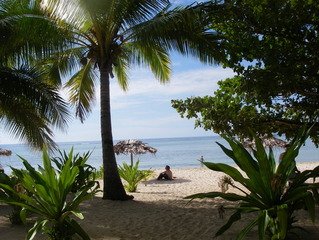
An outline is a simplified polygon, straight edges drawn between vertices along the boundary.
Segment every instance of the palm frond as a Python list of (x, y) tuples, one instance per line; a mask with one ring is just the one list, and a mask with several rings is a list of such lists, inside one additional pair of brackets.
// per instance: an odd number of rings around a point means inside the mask
[(27, 140), (31, 146), (40, 147), (45, 143), (49, 145), (54, 146), (52, 138), (53, 135), (50, 126), (57, 127), (61, 129), (65, 129), (69, 117), (69, 113), (67, 109), (67, 105), (59, 95), (57, 90), (43, 81), (41, 72), (29, 68), (21, 67), (18, 69), (12, 69), (1, 67), (0, 72), (0, 117), (5, 126), (5, 129), (15, 136), (23, 140)]
[(141, 65), (145, 65), (150, 67), (154, 75), (159, 79), (161, 83), (166, 83), (169, 79), (171, 70), (170, 67), (170, 61), (169, 56), (166, 50), (160, 46), (156, 44), (145, 44), (145, 43), (137, 41), (127, 45), (131, 48), (132, 55), (131, 53), (131, 61), (136, 64)]
[(128, 54), (126, 51), (122, 51), (120, 56), (116, 59), (114, 63), (113, 68), (119, 84), (123, 91), (124, 89), (124, 91), (128, 90), (128, 77), (127, 73), (130, 67), (129, 55)]
[(42, 7), (43, 11), (52, 19), (60, 25), (61, 25), (62, 21), (64, 25), (70, 25), (77, 29), (81, 29), (84, 31), (90, 29), (92, 26), (92, 22), (89, 14), (83, 6), (84, 1), (70, 0), (47, 0)]
[[(1, 116), (0, 121), (3, 125), (5, 129), (8, 133), (16, 138), (27, 142), (30, 146), (34, 148), (41, 149), (45, 145), (51, 148), (56, 148), (56, 145), (52, 137), (54, 132), (48, 127), (49, 123), (48, 119), (44, 119), (38, 115), (31, 109), (30, 105), (24, 104), (15, 104), (10, 106), (15, 109), (12, 111), (8, 111), (8, 109), (1, 109)], [(29, 120), (32, 119), (32, 121)]]
[(119, 14), (121, 18), (123, 21), (124, 26), (122, 27), (127, 29), (140, 23), (147, 21), (155, 16), (157, 13), (169, 8), (170, 6), (169, 1), (165, 0), (143, 0), (135, 1), (125, 0), (122, 0), (117, 2), (121, 2), (122, 6), (120, 10), (121, 10), (121, 15)]
[(69, 99), (71, 103), (75, 106), (76, 110), (76, 114), (80, 119), (82, 123), (87, 115), (87, 114), (91, 112), (92, 103), (94, 100), (94, 70), (92, 64), (92, 60), (89, 60), (84, 67), (74, 74), (70, 80), (66, 83), (65, 87), (69, 88), (70, 95)]
[(40, 68), (46, 73), (48, 82), (59, 85), (62, 83), (62, 79), (68, 77), (74, 73), (74, 72), (82, 67), (80, 61), (84, 58), (87, 48), (82, 46), (74, 47), (66, 50), (60, 53), (59, 52), (54, 54), (49, 58), (42, 61), (37, 62)]
[[(7, 1), (1, 1), (0, 6), (1, 9), (0, 14), (0, 29), (4, 30), (6, 37), (1, 40), (0, 50), (1, 62), (6, 61), (14, 61), (17, 65), (26, 64), (31, 59), (48, 56), (52, 53), (63, 49), (70, 44), (70, 35), (68, 34), (68, 30), (59, 27), (41, 11), (41, 7), (39, 3), (34, 4), (30, 4), (30, 1)], [(39, 33), (41, 33), (41, 37), (39, 37)]]
[(154, 18), (149, 21), (138, 24), (126, 33), (132, 41), (140, 41), (146, 43), (155, 43), (168, 51), (170, 50), (174, 50), (186, 56), (190, 55), (199, 58), (202, 62), (210, 64), (215, 64), (219, 57), (216, 50), (218, 47), (218, 40), (215, 33), (208, 29), (200, 12), (196, 11), (191, 8), (175, 8), (171, 10), (165, 10), (156, 15)]

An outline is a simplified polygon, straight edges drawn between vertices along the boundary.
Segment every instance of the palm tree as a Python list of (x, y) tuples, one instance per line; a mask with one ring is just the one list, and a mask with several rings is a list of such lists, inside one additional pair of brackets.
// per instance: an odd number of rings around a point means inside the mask
[[(48, 45), (48, 41), (36, 40), (30, 33), (30, 28), (22, 27), (24, 24), (28, 26), (33, 25), (35, 19), (31, 20), (30, 13), (38, 13), (33, 11), (36, 9), (29, 5), (29, 1), (1, 1), (0, 6), (0, 33), (1, 31), (0, 44), (0, 122), (9, 133), (16, 137), (27, 141), (30, 146), (41, 149), (44, 144), (52, 148), (57, 146), (52, 139), (54, 126), (65, 130), (69, 113), (67, 109), (67, 104), (59, 95), (57, 86), (48, 82), (43, 72), (27, 66), (29, 59), (42, 53), (43, 45)], [(46, 26), (49, 26), (46, 20)]]
[(46, 0), (43, 5), (44, 13), (62, 29), (67, 30), (73, 34), (72, 44), (62, 52), (53, 56), (46, 64), (51, 69), (54, 76), (58, 73), (65, 77), (71, 72), (74, 73), (65, 85), (70, 88), (70, 101), (76, 106), (76, 114), (82, 122), (91, 110), (92, 102), (94, 98), (94, 86), (97, 73), (99, 73), (101, 116), (101, 130), (104, 173), (103, 199), (123, 200), (130, 199), (126, 194), (119, 176), (113, 148), (113, 140), (111, 122), (110, 89), (110, 79), (116, 75), (118, 82), (123, 90), (127, 90), (128, 70), (132, 64), (147, 66), (151, 69), (155, 76), (161, 83), (165, 83), (169, 80), (170, 72), (170, 66), (169, 51), (175, 50), (185, 55), (192, 55), (198, 57), (204, 62), (213, 63), (212, 49), (214, 48), (214, 34), (203, 27), (199, 20), (200, 15), (191, 8), (171, 8), (168, 0)]

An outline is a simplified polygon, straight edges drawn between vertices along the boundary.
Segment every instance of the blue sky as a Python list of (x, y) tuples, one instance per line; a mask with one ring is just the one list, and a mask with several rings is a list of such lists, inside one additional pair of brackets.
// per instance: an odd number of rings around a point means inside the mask
[[(135, 68), (130, 71), (129, 91), (124, 92), (120, 89), (115, 79), (112, 80), (111, 87), (112, 126), (114, 139), (124, 139), (135, 138), (139, 139), (148, 138), (178, 137), (193, 136), (203, 136), (212, 135), (212, 132), (206, 132), (201, 129), (194, 129), (194, 121), (183, 118), (171, 107), (170, 99), (183, 99), (193, 96), (197, 96), (212, 95), (217, 88), (217, 82), (228, 77), (232, 77), (235, 74), (229, 69), (224, 69), (218, 66), (210, 66), (201, 64), (198, 60), (190, 57), (188, 58), (173, 53), (171, 57), (172, 65), (172, 74), (170, 83), (163, 85), (159, 83), (148, 69), (144, 68)], [(88, 118), (83, 124), (77, 119), (72, 119), (66, 132), (54, 131), (56, 142), (80, 141), (87, 141), (100, 140), (100, 112), (99, 95), (97, 95), (95, 104), (92, 112)], [(0, 144), (20, 143), (19, 141), (6, 133), (4, 129), (0, 128), (1, 139)], [(175, 0), (175, 4), (191, 3), (194, 1), (181, 1)], [(99, 86), (97, 86), (97, 94)]]
[[(130, 71), (129, 91), (124, 92), (120, 89), (115, 79), (112, 79), (111, 86), (111, 98), (113, 133), (114, 139), (124, 139), (135, 138), (139, 139), (148, 138), (178, 137), (193, 136), (203, 136), (212, 135), (212, 132), (206, 132), (201, 129), (194, 129), (194, 121), (180, 117), (176, 110), (171, 107), (170, 99), (183, 99), (193, 96), (197, 96), (212, 95), (217, 88), (218, 81), (234, 75), (231, 69), (224, 69), (218, 66), (210, 66), (202, 64), (196, 59), (183, 57), (177, 54), (172, 54), (172, 74), (170, 82), (164, 85), (160, 84), (148, 69), (144, 68), (135, 68)], [(86, 121), (82, 124), (78, 119), (73, 118), (70, 122), (67, 132), (54, 131), (55, 136), (54, 140), (58, 142), (79, 141), (87, 141), (100, 140), (100, 112), (99, 95), (97, 95), (93, 110)], [(0, 128), (1, 139), (0, 144), (20, 143), (19, 141), (6, 133), (4, 129)], [(99, 84), (96, 92), (98, 93)]]

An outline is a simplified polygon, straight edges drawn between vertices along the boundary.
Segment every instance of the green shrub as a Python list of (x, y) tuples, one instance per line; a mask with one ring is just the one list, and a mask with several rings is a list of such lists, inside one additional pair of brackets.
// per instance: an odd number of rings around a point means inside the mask
[(60, 156), (51, 158), (51, 161), (53, 161), (58, 169), (58, 171), (60, 171), (69, 159), (70, 153), (72, 156), (71, 163), (71, 167), (78, 167), (79, 172), (77, 175), (74, 183), (71, 190), (74, 193), (83, 186), (87, 184), (88, 182), (93, 181), (94, 181), (96, 177), (95, 176), (96, 169), (90, 165), (86, 163), (90, 156), (92, 152), (87, 152), (82, 155), (77, 154), (73, 155), (73, 147), (68, 155), (64, 150), (63, 152), (59, 151)]
[[(22, 193), (25, 191), (21, 184), (20, 183), (17, 177), (13, 175), (10, 176), (4, 173), (5, 172), (0, 172), (0, 182), (1, 184), (5, 184), (9, 186), (17, 192)], [(12, 210), (9, 216), (9, 219), (11, 223), (15, 225), (19, 225), (23, 223), (22, 218), (21, 220), (20, 213), (22, 208), (19, 206), (10, 204), (12, 208)], [(12, 192), (2, 188), (0, 188), (0, 202), (2, 198), (3, 199), (9, 199), (7, 198), (15, 199), (15, 201), (23, 201), (19, 196)]]
[(129, 192), (135, 192), (137, 188), (138, 183), (142, 181), (143, 180), (147, 180), (153, 173), (153, 171), (151, 170), (138, 170), (139, 162), (138, 160), (133, 166), (123, 163), (123, 166), (119, 166), (118, 168), (119, 172), (121, 178), (125, 180), (127, 184), (124, 185), (125, 189)]
[(103, 179), (104, 170), (103, 166), (100, 166), (98, 170), (97, 169), (95, 175), (96, 179)]
[(278, 166), (276, 164), (273, 152), (271, 148), (268, 155), (260, 139), (256, 138), (256, 150), (253, 151), (253, 156), (247, 151), (241, 143), (230, 137), (223, 136), (232, 149), (228, 149), (218, 143), (227, 156), (233, 159), (236, 164), (245, 174), (244, 176), (238, 169), (223, 163), (219, 163), (203, 162), (210, 170), (222, 172), (230, 176), (233, 181), (228, 180), (226, 183), (238, 189), (242, 194), (219, 192), (201, 193), (186, 197), (189, 198), (213, 198), (220, 197), (226, 200), (231, 201), (239, 202), (239, 205), (229, 219), (227, 223), (218, 230), (215, 236), (221, 235), (235, 222), (241, 219), (241, 215), (246, 213), (257, 212), (257, 217), (250, 222), (239, 234), (237, 239), (243, 239), (248, 232), (255, 226), (258, 226), (259, 239), (265, 239), (268, 233), (273, 240), (285, 239), (295, 220), (294, 211), (304, 209), (309, 212), (309, 216), (313, 222), (315, 218), (315, 203), (318, 202), (318, 189), (319, 185), (316, 183), (305, 183), (309, 179), (319, 175), (319, 167), (304, 171), (299, 174), (295, 174), (296, 164), (295, 159), (297, 156), (300, 148), (304, 143), (307, 137), (307, 133), (301, 133), (292, 142)]
[(85, 185), (81, 186), (74, 194), (71, 191), (74, 184), (79, 173), (79, 168), (72, 165), (73, 156), (71, 151), (65, 163), (62, 167), (59, 173), (52, 166), (47, 151), (43, 151), (43, 167), (36, 171), (25, 159), (21, 158), (26, 170), (20, 170), (12, 168), (13, 172), (18, 178), (24, 188), (33, 195), (30, 196), (24, 193), (18, 193), (10, 186), (6, 184), (0, 184), (0, 187), (23, 200), (18, 202), (15, 198), (0, 199), (4, 202), (22, 207), (21, 216), (25, 222), (25, 211), (37, 214), (39, 218), (34, 225), (28, 232), (27, 239), (33, 239), (38, 232), (43, 232), (49, 235), (50, 239), (57, 240), (64, 240), (71, 239), (74, 234), (83, 239), (90, 239), (86, 232), (80, 226), (71, 215), (83, 219), (82, 213), (78, 211), (79, 204), (95, 195), (99, 185), (94, 181), (90, 181)]

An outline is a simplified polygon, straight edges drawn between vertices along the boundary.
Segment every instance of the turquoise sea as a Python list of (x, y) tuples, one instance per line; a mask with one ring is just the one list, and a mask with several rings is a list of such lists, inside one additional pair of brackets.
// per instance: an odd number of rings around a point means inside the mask
[[(203, 156), (206, 161), (228, 163), (232, 163), (232, 160), (227, 157), (216, 143), (217, 141), (228, 146), (223, 139), (218, 136), (214, 136), (210, 137), (192, 137), (174, 138), (140, 139), (147, 144), (158, 149), (156, 155), (148, 154), (138, 155), (134, 157), (134, 160), (140, 159), (140, 167), (143, 169), (153, 169), (164, 168), (165, 165), (169, 165), (173, 168), (198, 167), (200, 166), (199, 158)], [(31, 150), (27, 145), (21, 144), (13, 144), (11, 145), (1, 145), (0, 148), (10, 149), (13, 153), (11, 157), (0, 156), (0, 163), (4, 167), (6, 172), (10, 172), (10, 166), (17, 168), (23, 167), (18, 156), (19, 155), (28, 160), (32, 165), (36, 166), (41, 163), (41, 152)], [(75, 152), (83, 153), (88, 151), (92, 151), (92, 153), (88, 163), (97, 168), (102, 164), (101, 154), (102, 156), (101, 145), (99, 141), (73, 142), (58, 143), (60, 149), (68, 151), (73, 147)], [(310, 162), (319, 161), (319, 150), (311, 142), (307, 142), (301, 149), (297, 161), (300, 162)], [(128, 163), (130, 162), (130, 155), (117, 155), (117, 161), (119, 165), (124, 161)], [(283, 150), (278, 148), (273, 150), (277, 157)], [(54, 153), (53, 156), (58, 154)]]

